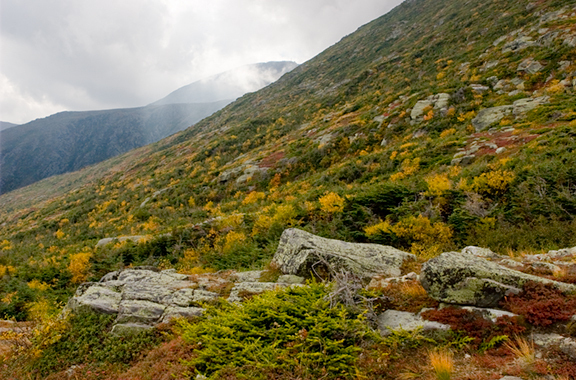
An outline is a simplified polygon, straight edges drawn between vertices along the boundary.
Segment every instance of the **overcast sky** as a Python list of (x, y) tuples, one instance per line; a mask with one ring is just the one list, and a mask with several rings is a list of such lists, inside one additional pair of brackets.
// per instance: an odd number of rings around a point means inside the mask
[(161, 98), (177, 88), (208, 76), (250, 63), (285, 60), (303, 63), (364, 24), (384, 14), (402, 0), (70, 0), (0, 0), (0, 120), (16, 123), (23, 123), (64, 110), (88, 110), (142, 106)]

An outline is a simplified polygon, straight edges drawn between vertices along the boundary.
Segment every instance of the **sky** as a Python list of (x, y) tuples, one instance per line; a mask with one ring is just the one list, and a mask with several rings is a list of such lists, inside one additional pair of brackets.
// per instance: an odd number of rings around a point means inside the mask
[(251, 63), (286, 60), (302, 63), (310, 59), (366, 23), (386, 13), (402, 0), (96, 0), (0, 0), (0, 120), (19, 124), (62, 111), (76, 111), (143, 106), (159, 99), (178, 88), (209, 76)]

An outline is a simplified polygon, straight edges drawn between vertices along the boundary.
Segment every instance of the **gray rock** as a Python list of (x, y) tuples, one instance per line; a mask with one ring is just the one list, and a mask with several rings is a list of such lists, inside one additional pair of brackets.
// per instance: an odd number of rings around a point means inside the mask
[(125, 301), (121, 301), (118, 312), (116, 323), (130, 323), (153, 324), (158, 323), (164, 313), (166, 306), (154, 302), (137, 300), (127, 300)]
[(541, 105), (545, 104), (549, 102), (549, 96), (543, 96), (541, 97), (531, 98), (527, 98), (516, 100), (513, 104), (513, 115), (517, 116), (536, 108)]
[(496, 149), (495, 153), (498, 154), (504, 153), (507, 149), (504, 147), (500, 147)]
[(483, 109), (479, 111), (476, 117), (472, 119), (472, 124), (477, 131), (481, 131), (489, 127), (494, 124), (499, 122), (505, 117), (511, 115), (513, 110), (513, 106), (509, 105), (503, 105), (505, 106), (500, 106), (488, 108)]
[(511, 259), (504, 259), (500, 261), (500, 264), (503, 265), (508, 266), (506, 267), (518, 268), (520, 269), (524, 267), (524, 266), (522, 263), (515, 261)]
[(106, 245), (115, 241), (115, 240), (119, 242), (130, 241), (134, 241), (132, 242), (138, 243), (146, 239), (146, 236), (141, 236), (137, 235), (135, 236), (127, 236), (119, 237), (105, 238), (101, 239), (97, 242), (96, 247), (101, 247)]
[(169, 306), (165, 310), (160, 322), (166, 323), (170, 322), (173, 318), (182, 318), (198, 317), (203, 315), (204, 309), (197, 307), (178, 307)]
[(530, 264), (533, 269), (534, 269), (545, 272), (549, 274), (551, 274), (556, 273), (561, 271), (560, 267), (554, 264), (545, 262), (534, 262)]
[(320, 259), (328, 261), (331, 265), (349, 270), (359, 276), (369, 278), (379, 274), (391, 276), (397, 276), (401, 274), (400, 266), (407, 260), (415, 260), (415, 256), (392, 247), (373, 244), (351, 243), (320, 237), (298, 229), (292, 228), (284, 231), (280, 239), (280, 243), (272, 261), (283, 273), (304, 276), (308, 276)]
[(462, 308), (471, 312), (477, 312), (482, 315), (484, 319), (494, 322), (499, 318), (504, 316), (511, 317), (516, 317), (517, 315), (513, 313), (501, 310), (488, 308), (482, 308), (476, 307), (466, 306)]
[(123, 336), (137, 335), (152, 328), (152, 326), (143, 324), (133, 323), (124, 323), (122, 324), (117, 324), (112, 327), (111, 333), (112, 335)]
[(274, 290), (287, 287), (288, 284), (275, 283), (261, 282), (244, 282), (240, 283), (237, 283), (233, 288), (228, 299), (229, 302), (241, 302), (246, 296), (250, 296), (263, 293), (263, 292), (268, 291)]
[(421, 100), (417, 102), (411, 111), (410, 115), (412, 120), (417, 119), (422, 116), (426, 107), (432, 107), (436, 109), (441, 109), (447, 107), (450, 99), (450, 95), (446, 93), (440, 93), (438, 94), (432, 95), (425, 99), (426, 100)]
[(305, 278), (303, 277), (298, 276), (294, 275), (283, 275), (278, 278), (277, 282), (279, 283), (286, 284), (304, 284), (305, 282)]
[(483, 85), (477, 84), (471, 84), (470, 87), (471, 88), (473, 92), (480, 93), (481, 93), (485, 92), (489, 90), (489, 87)]
[(260, 278), (263, 272), (259, 270), (257, 271), (236, 272), (232, 277), (233, 282), (257, 282)]
[(468, 305), (483, 307), (494, 307), (505, 296), (520, 292), (522, 285), (528, 281), (534, 281), (553, 284), (563, 292), (576, 291), (576, 286), (564, 283), (558, 282), (527, 274), (507, 268), (498, 264), (470, 254), (454, 252), (446, 252), (437, 257), (430, 260), (423, 265), (420, 280), (423, 286), (431, 297), (439, 301), (453, 304)]
[(377, 320), (379, 331), (382, 336), (387, 336), (391, 334), (391, 331), (402, 329), (408, 331), (413, 331), (420, 328), (425, 332), (429, 332), (435, 330), (446, 331), (450, 330), (450, 326), (436, 322), (424, 320), (421, 317), (409, 312), (405, 312), (393, 310), (388, 310), (379, 315)]
[(526, 59), (522, 61), (519, 65), (517, 69), (517, 71), (523, 71), (529, 74), (534, 74), (540, 71), (545, 67), (537, 61), (532, 58), (526, 58)]
[(512, 52), (517, 52), (525, 49), (532, 46), (536, 46), (537, 42), (532, 40), (532, 37), (528, 36), (521, 36), (513, 41), (506, 43), (503, 47), (502, 51), (503, 53)]
[(471, 254), (475, 256), (487, 258), (499, 258), (500, 256), (492, 251), (488, 248), (484, 248), (475, 246), (468, 246), (464, 248), (463, 248), (461, 252), (464, 253)]
[(67, 309), (74, 311), (80, 310), (91, 311), (107, 314), (115, 314), (118, 312), (122, 294), (106, 286), (94, 285), (83, 291), (81, 295), (71, 298), (67, 305)]
[(571, 357), (571, 358), (576, 359), (576, 340), (557, 334), (533, 334), (532, 338), (535, 344), (546, 348), (550, 348), (554, 346), (559, 348), (563, 352)]

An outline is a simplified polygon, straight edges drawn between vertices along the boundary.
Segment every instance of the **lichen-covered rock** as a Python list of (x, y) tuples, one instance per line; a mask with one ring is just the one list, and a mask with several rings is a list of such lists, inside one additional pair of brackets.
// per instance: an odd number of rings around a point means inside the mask
[(423, 100), (418, 101), (412, 109), (410, 116), (412, 120), (417, 119), (423, 115), (424, 109), (428, 107), (432, 107), (436, 109), (442, 109), (447, 107), (450, 99), (450, 95), (446, 93), (440, 93), (438, 94), (432, 95), (427, 98)]
[(106, 245), (115, 241), (122, 242), (127, 241), (131, 241), (135, 243), (138, 243), (142, 241), (146, 240), (147, 236), (134, 235), (136, 236), (127, 236), (115, 237), (105, 238), (101, 239), (97, 242), (96, 247), (101, 247)]
[(536, 345), (544, 347), (548, 349), (555, 347), (559, 348), (560, 350), (574, 359), (576, 359), (576, 342), (573, 338), (565, 337), (561, 335), (557, 334), (533, 334), (532, 339)]
[(298, 229), (292, 228), (284, 231), (280, 239), (280, 243), (272, 261), (283, 273), (309, 277), (315, 265), (322, 261), (326, 261), (336, 268), (343, 268), (350, 271), (363, 278), (370, 278), (377, 275), (397, 276), (401, 274), (400, 266), (407, 260), (415, 260), (415, 256), (392, 247), (374, 244), (350, 243), (332, 239), (323, 238)]
[(423, 265), (420, 280), (423, 286), (431, 297), (439, 301), (453, 304), (468, 305), (483, 307), (495, 307), (501, 299), (507, 295), (519, 292), (522, 285), (528, 281), (534, 281), (553, 284), (563, 292), (576, 291), (576, 286), (546, 279), (536, 276), (527, 274), (507, 268), (498, 264), (467, 253), (447, 252), (430, 260)]
[(534, 74), (540, 71), (545, 67), (537, 61), (532, 58), (526, 58), (526, 59), (522, 61), (519, 65), (517, 69), (517, 71), (523, 71), (529, 74)]
[(480, 110), (477, 115), (473, 120), (472, 118), (472, 124), (477, 131), (483, 130), (496, 123), (500, 121), (505, 117), (511, 114), (513, 110), (513, 106), (509, 105), (500, 106), (487, 108)]
[(378, 328), (382, 336), (387, 336), (391, 334), (391, 331), (402, 329), (408, 331), (413, 331), (421, 328), (423, 332), (438, 331), (449, 331), (451, 326), (432, 321), (428, 321), (413, 313), (393, 310), (388, 310), (378, 316)]

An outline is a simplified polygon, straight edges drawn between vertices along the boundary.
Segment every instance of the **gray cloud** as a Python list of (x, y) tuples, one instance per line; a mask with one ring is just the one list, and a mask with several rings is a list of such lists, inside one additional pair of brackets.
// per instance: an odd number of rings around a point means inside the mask
[(277, 60), (292, 60), (303, 63), (360, 26), (380, 16), (398, 4), (401, 0), (196, 0), (192, 1), (166, 0), (0, 0), (0, 120), (20, 123), (63, 110), (81, 110), (140, 106), (159, 99), (179, 87), (208, 76), (250, 63)]

